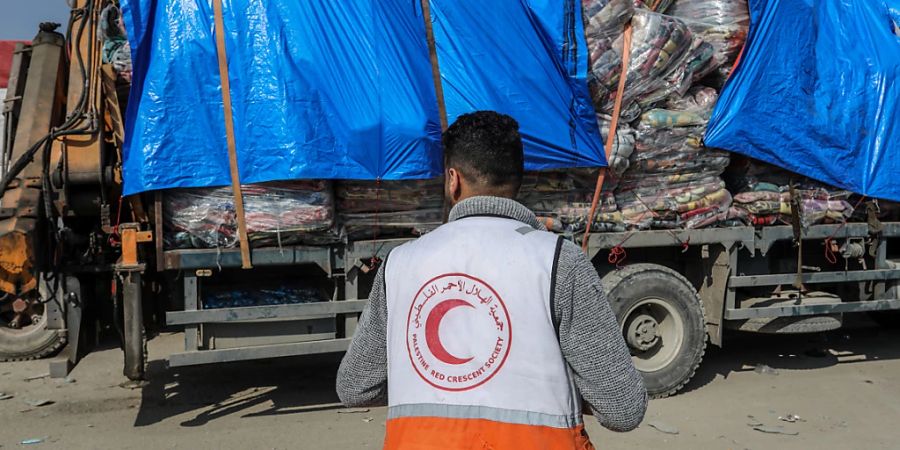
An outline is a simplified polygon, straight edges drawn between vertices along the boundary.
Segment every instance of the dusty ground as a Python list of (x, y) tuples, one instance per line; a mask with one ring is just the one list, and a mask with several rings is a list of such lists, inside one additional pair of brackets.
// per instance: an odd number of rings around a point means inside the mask
[[(333, 392), (335, 358), (320, 358), (315, 361), (293, 359), (167, 370), (161, 358), (179, 349), (181, 335), (167, 333), (151, 341), (151, 381), (145, 387), (131, 390), (121, 387), (121, 353), (115, 348), (93, 352), (76, 369), (68, 382), (44, 378), (26, 382), (26, 378), (47, 373), (46, 362), (0, 363), (0, 390), (15, 397), (0, 402), (0, 448), (20, 448), (23, 439), (44, 438), (35, 448), (208, 448), (227, 449), (266, 448), (333, 449), (378, 448), (384, 428), (385, 409), (348, 413), (342, 411)], [(899, 448), (900, 440), (900, 332), (868, 327), (816, 337), (735, 337), (725, 351), (710, 351), (695, 380), (679, 396), (652, 402), (645, 424), (628, 434), (609, 433), (591, 421), (587, 427), (600, 449), (656, 448), (687, 449), (784, 448), (788, 449)], [(767, 434), (753, 429), (750, 425), (780, 426), (795, 436)], [(760, 363), (776, 369), (777, 374), (754, 372)], [(792, 413), (803, 420), (789, 424), (777, 418)], [(36, 408), (27, 403), (46, 399), (54, 403)], [(651, 427), (650, 423), (679, 434), (666, 434)]]

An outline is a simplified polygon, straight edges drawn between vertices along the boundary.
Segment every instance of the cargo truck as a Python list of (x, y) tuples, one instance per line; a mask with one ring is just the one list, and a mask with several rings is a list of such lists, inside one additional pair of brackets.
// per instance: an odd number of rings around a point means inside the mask
[[(145, 378), (147, 339), (160, 327), (184, 328), (184, 351), (167, 356), (169, 367), (339, 352), (347, 348), (368, 295), (378, 262), (409, 238), (354, 240), (328, 245), (296, 245), (242, 248), (178, 249), (165, 247), (163, 214), (165, 190), (122, 198), (123, 111), (128, 89), (116, 84), (110, 66), (102, 64), (95, 30), (103, 0), (76, 0), (71, 21), (63, 35), (54, 24), (43, 24), (33, 42), (16, 48), (4, 110), (6, 118), (6, 160), (0, 222), (0, 360), (11, 361), (60, 355), (50, 362), (52, 376), (65, 376), (87, 351), (88, 331), (98, 317), (107, 317), (121, 336), (125, 375), (133, 381)], [(635, 231), (590, 234), (586, 247), (599, 272), (635, 362), (654, 398), (670, 395), (685, 386), (700, 364), (708, 344), (724, 347), (728, 330), (762, 333), (814, 333), (841, 328), (844, 314), (870, 312), (883, 324), (896, 325), (900, 306), (900, 222), (882, 223), (872, 214), (867, 223)], [(318, 288), (325, 298), (322, 302), (217, 308), (205, 308), (204, 293), (217, 289), (269, 289), (299, 279)]]

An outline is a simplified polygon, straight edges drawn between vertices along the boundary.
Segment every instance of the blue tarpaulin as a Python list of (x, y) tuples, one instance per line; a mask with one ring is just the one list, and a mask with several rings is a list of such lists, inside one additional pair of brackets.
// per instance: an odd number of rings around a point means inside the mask
[[(380, 179), (414, 179), (434, 177), (441, 174), (440, 126), (420, 0), (224, 0), (225, 35), (240, 175), (243, 183), (309, 178)], [(508, 113), (520, 121), (525, 142), (528, 169), (604, 165), (603, 151), (585, 82), (587, 58), (579, 7), (576, 0), (479, 1), (431, 0), (449, 120), (468, 111), (490, 109)], [(221, 91), (216, 52), (212, 3), (208, 0), (122, 0), (123, 13), (132, 49), (134, 75), (126, 119), (124, 167), (125, 194), (165, 188), (230, 185)]]
[(529, 170), (605, 165), (604, 153), (587, 84), (588, 55), (582, 25), (580, 0), (540, 0), (518, 1), (503, 0), (473, 1), (443, 0), (431, 1), (435, 36), (442, 75), (447, 112), (450, 122), (465, 113), (480, 109), (490, 109), (511, 115), (518, 120), (525, 144), (526, 166)]
[(900, 97), (900, 37), (896, 34), (900, 8), (900, 0), (750, 0), (751, 28), (742, 60), (721, 94), (705, 136), (706, 145), (725, 149), (769, 162), (811, 178), (868, 196), (900, 201), (900, 112), (897, 108)]

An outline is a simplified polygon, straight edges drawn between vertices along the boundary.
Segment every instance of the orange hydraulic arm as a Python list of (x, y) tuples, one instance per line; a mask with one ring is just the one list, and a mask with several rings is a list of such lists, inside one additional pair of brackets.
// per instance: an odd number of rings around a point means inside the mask
[(18, 118), (6, 159), (9, 165), (0, 184), (2, 199), (0, 206), (0, 296), (7, 295), (6, 304), (13, 300), (23, 318), (28, 316), (28, 304), (40, 300), (37, 288), (39, 284), (38, 274), (59, 272), (66, 242), (59, 237), (65, 220), (79, 214), (99, 218), (104, 232), (110, 233), (110, 202), (105, 198), (110, 189), (103, 185), (116, 183), (115, 164), (119, 158), (105, 158), (103, 135), (108, 134), (112, 140), (118, 133), (108, 125), (117, 119), (114, 128), (122, 128), (117, 109), (115, 118), (103, 112), (111, 108), (103, 103), (105, 87), (102, 76), (101, 45), (97, 35), (100, 13), (107, 0), (75, 0), (66, 37), (56, 31), (57, 24), (42, 24), (34, 41), (16, 54), (13, 65), (19, 68), (16, 88), (9, 91), (5, 102)]
[(3, 193), (0, 211), (0, 291), (16, 296), (21, 296), (36, 288), (35, 267), (35, 250), (44, 242), (37, 236), (39, 220), (44, 207), (42, 203), (42, 191), (45, 185), (44, 171), (45, 159), (51, 157), (49, 150), (52, 143), (49, 133), (57, 123), (62, 110), (63, 100), (60, 94), (63, 90), (64, 72), (64, 37), (49, 26), (43, 26), (30, 47), (17, 54), (20, 64), (27, 64), (27, 79), (16, 81), (26, 83), (20, 99), (7, 99), (20, 102), (20, 112), (10, 156), (9, 176), (3, 177), (10, 182)]

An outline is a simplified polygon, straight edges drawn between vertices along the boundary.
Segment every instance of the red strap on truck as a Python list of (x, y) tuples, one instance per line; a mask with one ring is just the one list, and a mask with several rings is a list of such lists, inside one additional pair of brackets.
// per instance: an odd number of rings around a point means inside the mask
[[(624, 92), (627, 75), (627, 70), (630, 62), (632, 37), (633, 29), (630, 21), (625, 27), (623, 36), (622, 69), (617, 89), (616, 96), (609, 129), (605, 144), (605, 155), (607, 162), (609, 161), (615, 141)], [(591, 228), (595, 218), (603, 184), (605, 180), (607, 169), (606, 167), (600, 169), (597, 182), (594, 193), (591, 206), (587, 220), (586, 227), (582, 243), (582, 250), (587, 253), (587, 249)]]

